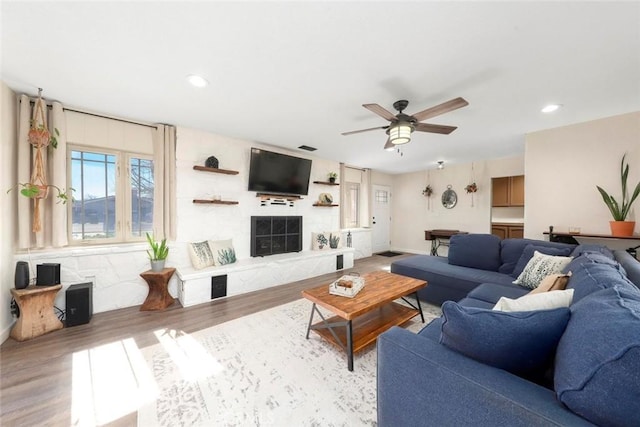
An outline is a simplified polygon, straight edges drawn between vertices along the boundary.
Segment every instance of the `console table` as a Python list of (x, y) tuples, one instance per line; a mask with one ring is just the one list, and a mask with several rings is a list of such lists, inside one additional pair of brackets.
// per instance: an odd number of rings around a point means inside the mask
[(140, 275), (147, 283), (149, 287), (148, 296), (139, 310), (143, 311), (163, 310), (173, 304), (175, 300), (168, 292), (168, 282), (177, 269), (173, 268), (165, 268), (160, 272), (156, 272), (149, 270), (140, 274)]
[(56, 316), (54, 312), (54, 301), (57, 293), (62, 288), (61, 284), (50, 286), (29, 286), (23, 289), (16, 289), (14, 288), (10, 290), (20, 310), (20, 315), (11, 331), (10, 336), (18, 341), (25, 341), (45, 334), (63, 328), (63, 324)]
[(458, 234), (468, 234), (468, 232), (456, 230), (450, 230), (443, 229), (439, 230), (425, 230), (425, 240), (431, 240), (431, 250), (430, 255), (434, 256), (438, 256), (437, 250), (441, 246), (449, 246), (449, 240), (451, 236)]

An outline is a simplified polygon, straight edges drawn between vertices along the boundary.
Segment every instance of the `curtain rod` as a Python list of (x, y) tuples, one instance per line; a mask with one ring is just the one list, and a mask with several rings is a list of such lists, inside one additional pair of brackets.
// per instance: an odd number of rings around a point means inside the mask
[[(144, 123), (137, 122), (129, 120), (111, 117), (98, 114), (74, 109), (65, 107), (63, 107), (63, 111), (69, 111), (101, 118), (106, 118), (106, 119), (118, 121), (131, 124), (153, 128), (153, 129), (157, 129), (157, 126)], [(53, 105), (49, 102), (45, 101), (47, 109), (51, 109)], [(30, 105), (35, 105), (35, 101), (30, 98)]]

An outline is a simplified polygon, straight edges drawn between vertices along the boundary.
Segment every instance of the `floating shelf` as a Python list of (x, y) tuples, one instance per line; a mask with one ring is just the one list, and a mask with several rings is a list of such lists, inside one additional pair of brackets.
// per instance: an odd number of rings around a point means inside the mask
[(238, 201), (229, 201), (215, 200), (199, 199), (195, 199), (194, 198), (193, 203), (198, 204), (210, 204), (231, 205), (235, 205), (239, 203)]
[(337, 186), (341, 185), (339, 183), (324, 181), (313, 181), (314, 184), (326, 185), (333, 186)]
[(221, 169), (215, 168), (210, 168), (208, 167), (195, 165), (192, 169), (202, 171), (209, 172), (218, 173), (230, 175), (236, 175), (239, 173), (238, 171)]
[(340, 205), (336, 204), (330, 204), (314, 203), (313, 206), (318, 207), (337, 207)]

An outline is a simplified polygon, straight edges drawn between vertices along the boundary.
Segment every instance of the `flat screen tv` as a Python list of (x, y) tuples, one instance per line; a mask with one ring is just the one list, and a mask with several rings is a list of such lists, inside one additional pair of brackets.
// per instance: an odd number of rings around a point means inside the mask
[(255, 191), (261, 193), (291, 195), (308, 195), (308, 190), (312, 161), (310, 160), (268, 151), (252, 147), (251, 151), (250, 168), (248, 187), (248, 191)]

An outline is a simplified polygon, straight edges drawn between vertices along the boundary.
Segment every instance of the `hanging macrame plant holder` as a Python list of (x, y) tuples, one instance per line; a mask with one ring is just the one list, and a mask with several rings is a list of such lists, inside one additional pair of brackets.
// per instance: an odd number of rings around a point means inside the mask
[(41, 97), (41, 89), (39, 89), (39, 94), (34, 106), (32, 122), (28, 135), (29, 143), (34, 146), (35, 152), (30, 182), (30, 186), (38, 189), (38, 193), (33, 196), (34, 205), (32, 231), (37, 233), (41, 231), (41, 226), (40, 201), (48, 196), (48, 186), (45, 172), (44, 157), (44, 153), (50, 142), (51, 136), (46, 124), (46, 120), (44, 112), (44, 102)]

